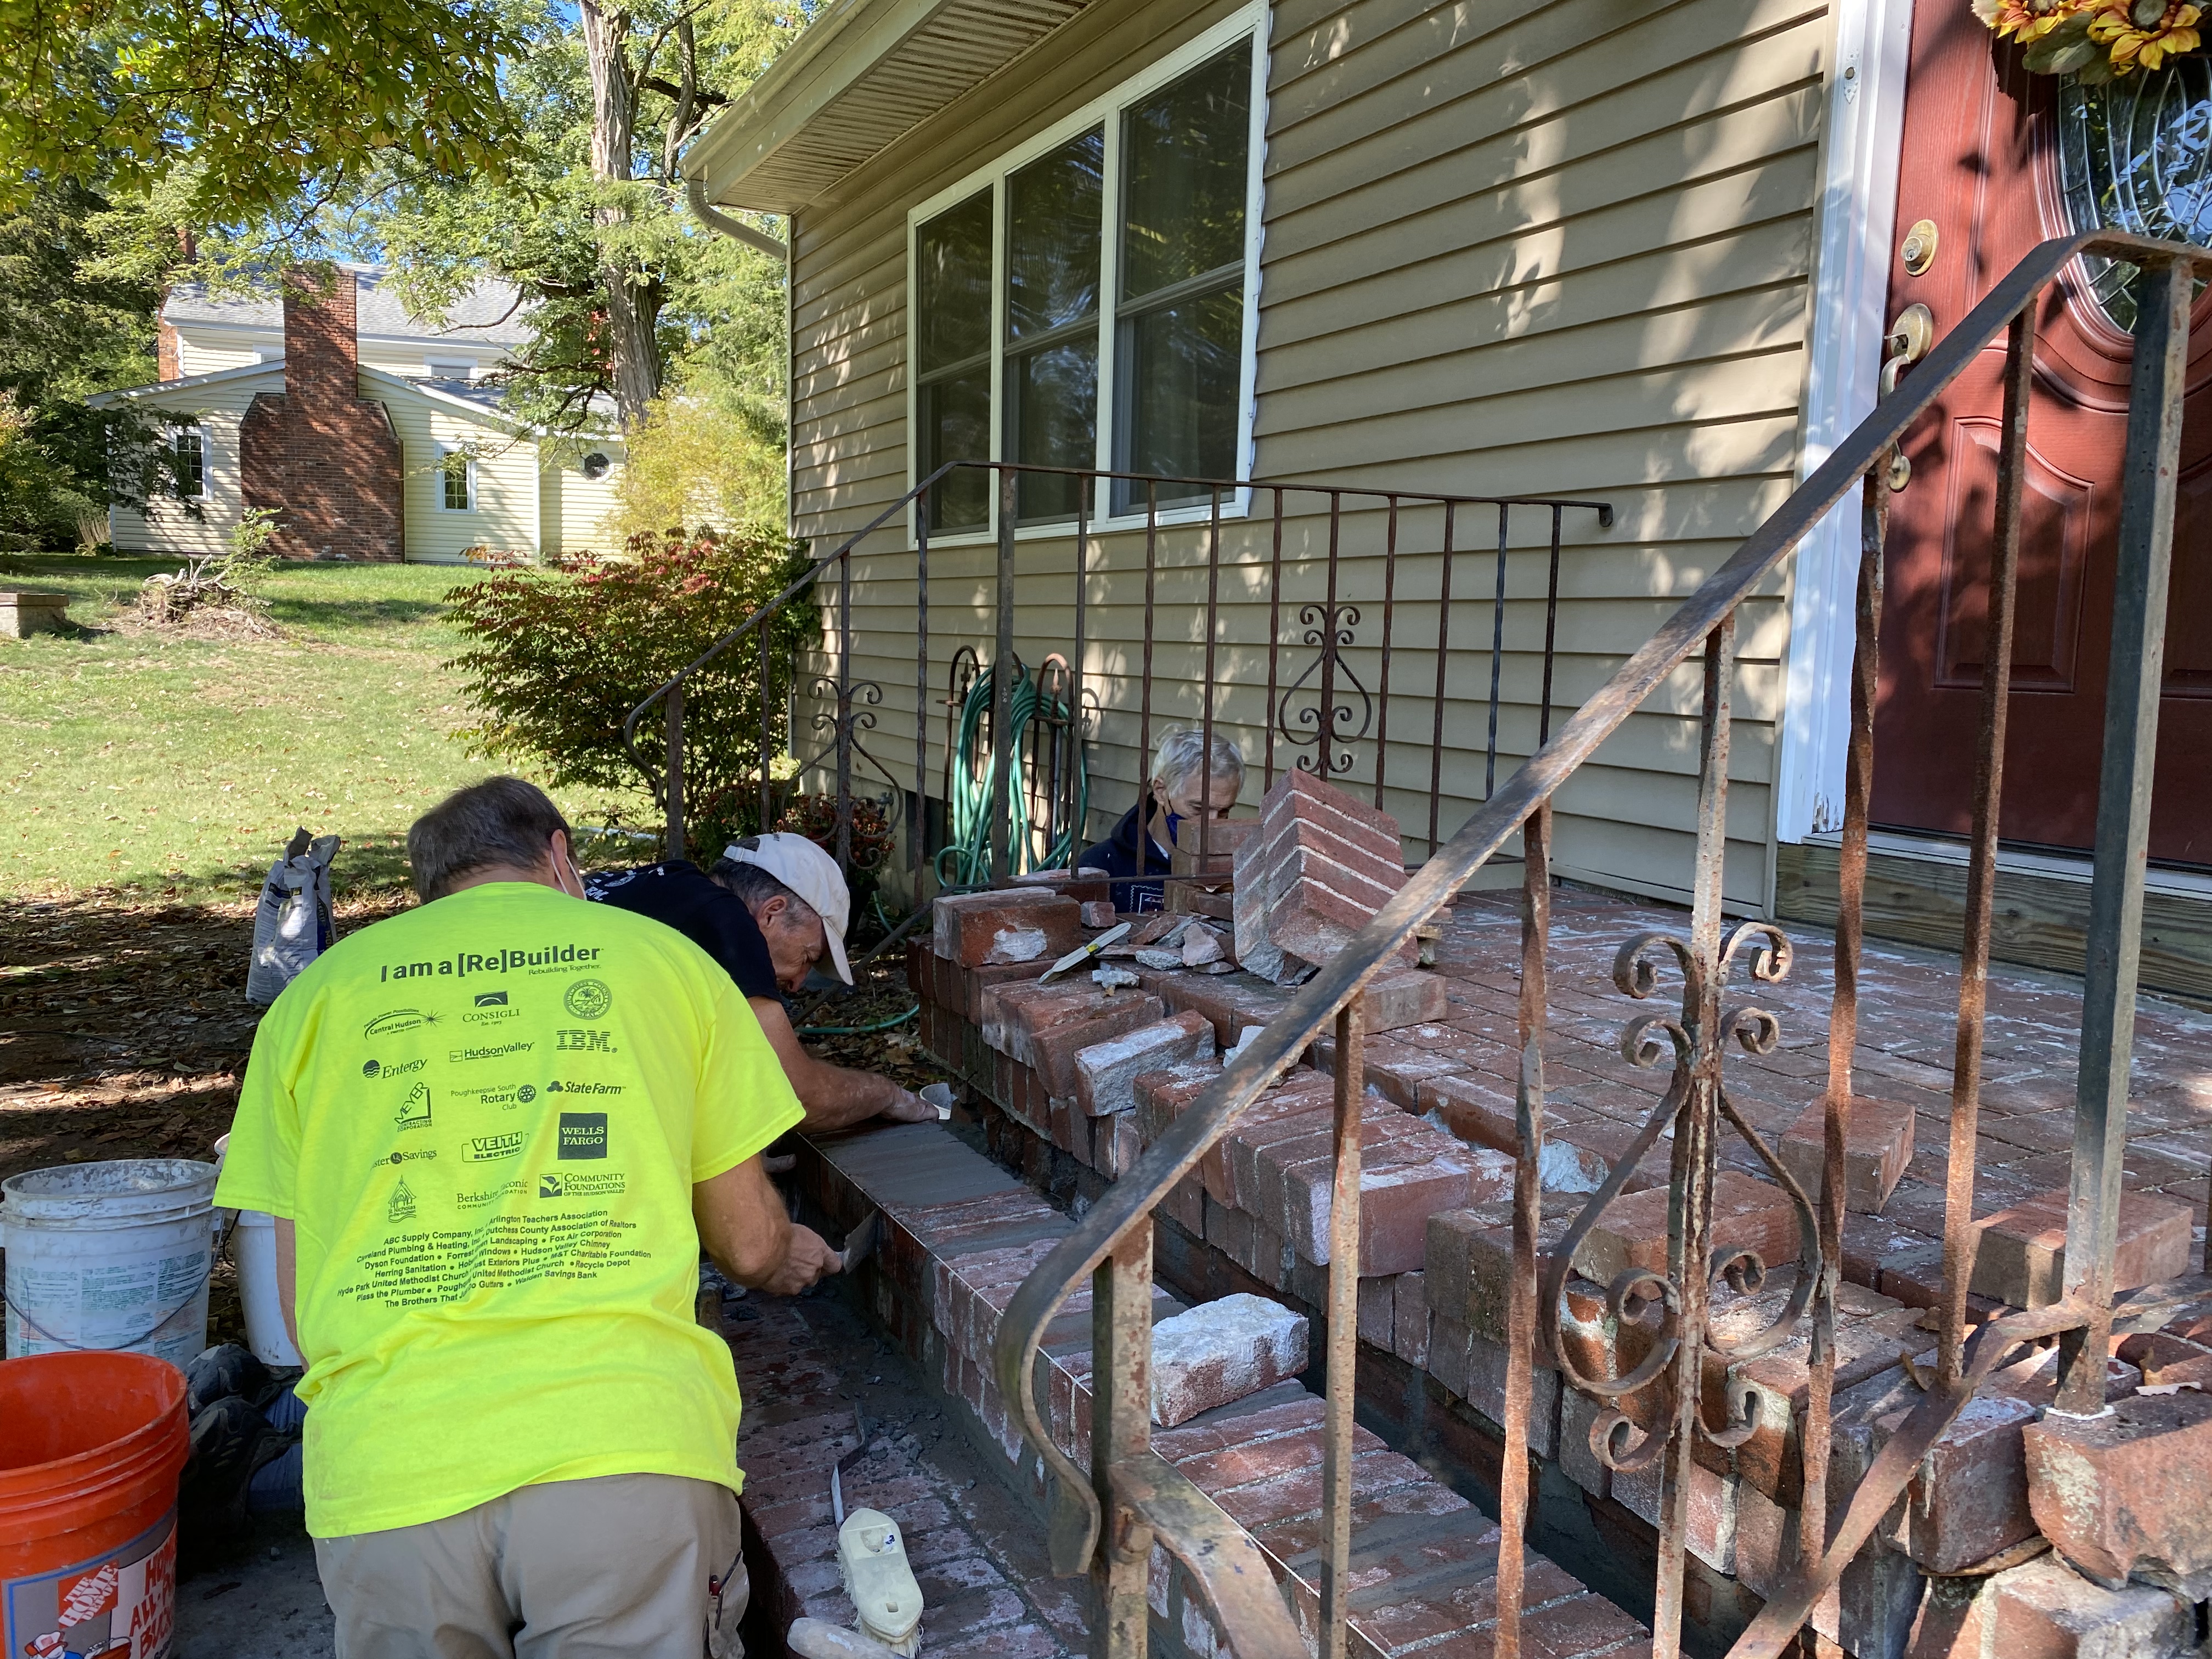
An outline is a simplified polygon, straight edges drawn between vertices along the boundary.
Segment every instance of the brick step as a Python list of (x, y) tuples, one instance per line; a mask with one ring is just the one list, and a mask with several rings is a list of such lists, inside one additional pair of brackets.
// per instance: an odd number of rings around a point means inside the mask
[[(1362, 1367), (1401, 1367), (1448, 1408), (1413, 1407), (1394, 1445), (1440, 1439), (1470, 1472), (1497, 1458), (1504, 1407), (1505, 1282), (1517, 1037), (1510, 912), (1481, 901), (1446, 912), (1437, 970), (1396, 973), (1443, 1007), (1401, 1006), (1364, 1054)], [(917, 963), (926, 1045), (990, 1100), (994, 1154), (1061, 1198), (1095, 1197), (1221, 1074), (1216, 1048), (1279, 1012), (1293, 994), (1249, 975), (1149, 969), (1111, 999), (1086, 981), (1032, 991), (1011, 975)], [(1845, 1290), (1838, 1309), (1835, 1468), (1863, 1469), (1916, 1395), (1905, 1362), (1927, 1363), (1942, 1284), (1942, 1131), (1930, 1132), (1932, 1068), (1862, 1051), (1861, 1083), (1846, 1158)], [(1325, 1304), (1333, 1043), (1324, 1039), (1245, 1115), (1160, 1206), (1159, 1272), (1178, 1288), (1264, 1292), (1310, 1313)], [(1923, 1466), (1907, 1515), (1879, 1530), (1814, 1620), (1821, 1634), (1863, 1659), (1899, 1659), (1931, 1583), (2036, 1540), (2023, 1434), (2049, 1405), (2050, 1380), (2027, 1364), (1993, 1382)], [(1755, 1430), (1733, 1449), (1698, 1440), (1692, 1480), (1692, 1619), (1723, 1635), (1779, 1583), (1794, 1555), (1810, 1331), (1731, 1375), (1717, 1354), (1705, 1366), (1705, 1420), (1718, 1425), (1746, 1393), (1759, 1403)], [(1547, 1058), (1545, 1249), (1555, 1243), (1656, 1105), (1664, 1077), (1626, 1066), (1613, 1046), (1634, 1003), (1562, 973), (1555, 979)], [(2032, 1183), (2044, 1122), (1995, 1083), (1984, 1090), (1986, 1119), (2014, 1141), (1984, 1140), (1999, 1167), (1977, 1173), (1981, 1247), (1970, 1306), (1976, 1319), (2051, 1299), (2061, 1273), (2065, 1193)], [(1665, 1262), (1668, 1142), (1661, 1139), (1583, 1242), (1567, 1284), (1565, 1343), (1583, 1376), (1621, 1376), (1649, 1352), (1650, 1331), (1607, 1316), (1600, 1287), (1626, 1267)], [(1767, 1269), (1757, 1291), (1717, 1295), (1718, 1334), (1749, 1336), (1779, 1316), (1797, 1280), (1798, 1215), (1763, 1156), (1731, 1132), (1723, 1134), (1716, 1243), (1755, 1251)], [(1578, 1391), (1539, 1360), (1530, 1446), (1579, 1490), (1600, 1532), (1634, 1555), (1656, 1539), (1656, 1477), (1609, 1470), (1589, 1437), (1608, 1402)], [(1824, 1063), (1799, 1038), (1766, 1057), (1731, 1057), (1731, 1097), (1773, 1154), (1802, 1182), (1817, 1171)], [(2193, 1234), (2182, 1190), (2148, 1188), (2156, 1158), (2131, 1153), (2121, 1219), (2118, 1277), (2134, 1285), (2185, 1272)], [(2155, 1528), (2100, 1515), (2075, 1526), (2100, 1551), (2164, 1562), (2179, 1547)], [(2211, 1333), (2170, 1331), (2155, 1358), (2189, 1382), (2212, 1368)], [(1589, 949), (1565, 895), (1554, 950), (1570, 958)], [(2145, 1380), (2128, 1355), (2111, 1372), (2116, 1400)], [(1110, 1082), (1063, 1104), (1054, 1076)], [(1635, 1437), (1649, 1399), (1626, 1403)]]
[(744, 1399), (738, 1458), (746, 1474), (743, 1506), (756, 1618), (775, 1640), (754, 1645), (754, 1659), (782, 1659), (781, 1636), (801, 1615), (851, 1626), (856, 1615), (840, 1579), (830, 1488), (832, 1466), (860, 1447), (859, 1402), (872, 1449), (842, 1477), (848, 1508), (874, 1507), (896, 1518), (924, 1599), (924, 1649), (935, 1659), (1076, 1659), (1088, 1650), (1079, 1584), (1052, 1578), (1035, 1518), (902, 1355), (875, 1339), (850, 1287), (834, 1285), (801, 1300), (754, 1295), (723, 1304), (721, 1329), (734, 1354)]
[[(866, 1305), (981, 1445), (994, 1448), (1013, 1490), (1042, 1506), (1042, 1465), (1026, 1453), (989, 1373), (999, 1319), (1015, 1288), (1073, 1224), (1026, 1184), (940, 1125), (892, 1126), (805, 1141), (799, 1171), (804, 1196), (836, 1224), (849, 1225), (874, 1207), (887, 1222), (885, 1242), (859, 1278)], [(1157, 1387), (1153, 1443), (1254, 1534), (1310, 1632), (1318, 1612), (1322, 1402), (1293, 1378), (1305, 1364), (1304, 1320), (1249, 1291), (1187, 1306), (1164, 1290), (1156, 1291), (1156, 1353), (1186, 1381)], [(1455, 1632), (1477, 1642), (1492, 1617), (1488, 1598), (1498, 1541), (1495, 1526), (1457, 1492), (1363, 1429), (1357, 1435), (1355, 1547), (1363, 1582), (1352, 1625), (1387, 1659)], [(1633, 1659), (1649, 1650), (1644, 1628), (1565, 1571), (1530, 1552), (1527, 1632), (1559, 1659), (1601, 1654)], [(1052, 1433), (1079, 1464), (1088, 1461), (1091, 1400), (1088, 1291), (1078, 1291), (1048, 1333), (1034, 1382)], [(1153, 1578), (1154, 1638), (1168, 1650), (1210, 1659), (1227, 1645), (1182, 1567), (1156, 1550)], [(801, 1512), (773, 1519), (799, 1530), (820, 1524)]]

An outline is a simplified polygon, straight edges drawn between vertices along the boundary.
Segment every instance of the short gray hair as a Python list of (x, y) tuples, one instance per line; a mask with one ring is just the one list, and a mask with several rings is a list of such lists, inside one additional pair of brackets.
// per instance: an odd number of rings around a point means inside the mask
[(1164, 733), (1157, 747), (1151, 774), (1152, 779), (1173, 790), (1185, 784), (1205, 767), (1210, 782), (1212, 778), (1234, 777), (1241, 787), (1245, 771), (1244, 760), (1237, 744), (1218, 731), (1213, 734), (1209, 751), (1204, 730), (1197, 727), (1172, 727)]
[[(717, 860), (708, 872), (709, 878), (744, 902), (749, 911), (757, 913), (760, 907), (779, 896), (788, 900), (796, 922), (818, 919), (818, 913), (787, 885), (758, 863), (725, 857)], [(758, 836), (742, 838), (735, 846), (748, 851), (758, 848)]]
[(550, 799), (536, 786), (514, 776), (494, 776), (459, 790), (416, 821), (408, 832), (407, 850), (412, 880), (421, 899), (427, 902), (446, 896), (457, 880), (474, 871), (504, 865), (532, 869), (549, 859), (548, 843), (554, 832), (568, 833), (569, 825)]

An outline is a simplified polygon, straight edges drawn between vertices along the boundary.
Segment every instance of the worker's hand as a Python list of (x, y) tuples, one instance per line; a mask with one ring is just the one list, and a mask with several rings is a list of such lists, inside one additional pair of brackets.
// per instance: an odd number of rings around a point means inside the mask
[(898, 1122), (934, 1122), (939, 1120), (937, 1109), (915, 1093), (900, 1088), (892, 1103), (882, 1109), (879, 1115), (886, 1121)]
[(841, 1271), (841, 1258), (817, 1234), (804, 1225), (793, 1224), (790, 1230), (789, 1245), (781, 1264), (759, 1287), (770, 1294), (794, 1296), (815, 1285), (823, 1278)]

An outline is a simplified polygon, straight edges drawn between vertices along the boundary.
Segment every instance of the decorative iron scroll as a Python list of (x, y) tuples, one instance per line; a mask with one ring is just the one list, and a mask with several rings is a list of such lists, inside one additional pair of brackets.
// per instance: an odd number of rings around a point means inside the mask
[(810, 721), (813, 730), (829, 734), (827, 741), (793, 769), (794, 780), (826, 759), (835, 755), (836, 833), (835, 846), (828, 849), (849, 874), (852, 866), (853, 758), (859, 757), (887, 787), (891, 811), (885, 813), (888, 821), (895, 811), (904, 817), (899, 805), (906, 798), (896, 780), (860, 740), (859, 733), (876, 728), (878, 720), (872, 709), (884, 701), (882, 687), (873, 681), (853, 681), (842, 685), (834, 676), (817, 676), (808, 691), (811, 698), (832, 704), (830, 708), (816, 710)]
[[(1299, 758), (1298, 767), (1324, 777), (1352, 769), (1354, 757), (1348, 748), (1338, 749), (1365, 737), (1374, 723), (1375, 708), (1372, 696), (1342, 653), (1353, 642), (1362, 614), (1355, 605), (1310, 603), (1301, 606), (1297, 620), (1305, 626), (1304, 642), (1317, 648), (1316, 656), (1281, 694), (1275, 713), (1276, 729), (1292, 748), (1312, 747), (1314, 755)], [(1315, 676), (1320, 677), (1311, 702), (1297, 709), (1293, 731), (1292, 701)], [(1339, 699), (1340, 680), (1349, 685), (1358, 704)], [(1343, 730), (1357, 714), (1358, 730)]]
[[(1691, 1415), (1698, 1433), (1717, 1447), (1741, 1446), (1758, 1428), (1758, 1397), (1736, 1375), (1735, 1367), (1780, 1348), (1802, 1321), (1818, 1284), (1820, 1264), (1817, 1217), (1810, 1197), (1729, 1099), (1721, 1077), (1729, 1040), (1753, 1056), (1771, 1054), (1780, 1037), (1779, 1022), (1770, 1011), (1747, 1003), (1721, 1006), (1718, 999), (1740, 955), (1754, 985), (1775, 984), (1788, 975), (1794, 953), (1787, 937), (1769, 923), (1753, 921), (1734, 929), (1709, 964), (1688, 941), (1671, 934), (1647, 932), (1625, 942), (1613, 963), (1613, 983), (1626, 995), (1642, 1000), (1656, 993), (1665, 957), (1670, 952), (1682, 975), (1680, 1017), (1656, 1012), (1632, 1019), (1624, 1029), (1620, 1051), (1633, 1065), (1648, 1069), (1673, 1055), (1670, 1085), (1627, 1151), (1549, 1255), (1543, 1288), (1544, 1304), (1553, 1311), (1547, 1332), (1555, 1363), (1570, 1384), (1610, 1404), (1590, 1427), (1590, 1448), (1607, 1468), (1625, 1472), (1648, 1468), (1661, 1457), (1679, 1417), (1676, 1360), (1686, 1346), (1710, 1353), (1728, 1367), (1725, 1423), (1709, 1425), (1701, 1404)], [(1602, 1213), (1658, 1139), (1674, 1137), (1675, 1172), (1668, 1237), (1678, 1243), (1668, 1272), (1631, 1265), (1604, 1288), (1606, 1310), (1622, 1333), (1638, 1328), (1649, 1335), (1650, 1348), (1624, 1376), (1589, 1376), (1577, 1363), (1565, 1289), (1571, 1261)], [(1714, 1337), (1706, 1316), (1708, 1285), (1722, 1282), (1738, 1293), (1754, 1293), (1763, 1285), (1767, 1266), (1754, 1249), (1713, 1244), (1709, 1192), (1717, 1168), (1716, 1131), (1723, 1120), (1751, 1147), (1792, 1200), (1800, 1231), (1799, 1273), (1786, 1306), (1770, 1326), (1733, 1342)], [(1686, 1280), (1691, 1262), (1701, 1274), (1695, 1295)], [(1634, 1414), (1622, 1407), (1648, 1395)]]

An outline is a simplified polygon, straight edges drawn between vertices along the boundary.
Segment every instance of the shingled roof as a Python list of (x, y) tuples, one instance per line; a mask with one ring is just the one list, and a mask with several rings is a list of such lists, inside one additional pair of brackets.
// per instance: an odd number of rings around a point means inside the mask
[[(381, 267), (342, 264), (356, 283), (357, 331), (363, 337), (476, 341), (501, 346), (518, 346), (529, 341), (528, 307), (514, 284), (482, 281), (452, 305), (441, 327), (410, 312)], [(170, 324), (206, 323), (280, 331), (283, 325), (282, 302), (274, 289), (249, 295), (210, 295), (204, 283), (183, 282), (173, 289), (161, 314)]]

